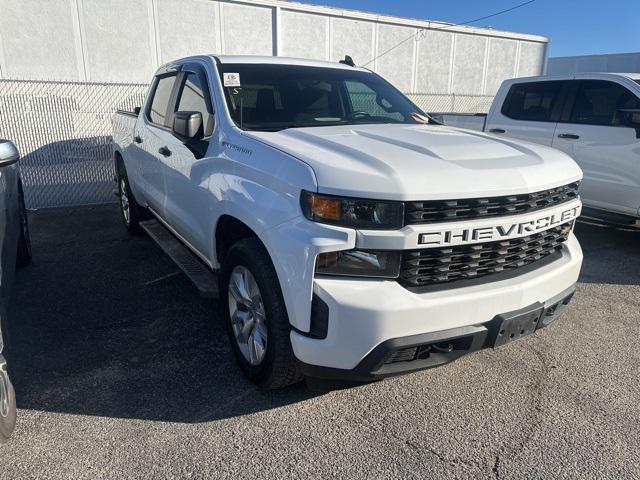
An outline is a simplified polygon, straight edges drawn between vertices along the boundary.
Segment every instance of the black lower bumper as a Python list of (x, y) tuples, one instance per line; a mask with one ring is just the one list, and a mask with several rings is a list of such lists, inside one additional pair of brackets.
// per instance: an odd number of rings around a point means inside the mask
[(440, 366), (453, 361), (469, 353), (488, 347), (496, 348), (526, 336), (550, 324), (560, 315), (571, 299), (575, 291), (575, 285), (543, 304), (538, 302), (519, 310), (498, 315), (486, 323), (429, 333), (390, 339), (376, 346), (354, 369), (346, 370), (307, 364), (301, 366), (310, 386), (322, 386), (327, 380), (330, 386), (373, 381), (388, 377)]

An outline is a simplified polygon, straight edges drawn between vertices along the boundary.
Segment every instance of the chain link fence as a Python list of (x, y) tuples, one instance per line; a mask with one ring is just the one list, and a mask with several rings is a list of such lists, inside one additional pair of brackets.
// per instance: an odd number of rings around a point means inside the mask
[(408, 93), (407, 96), (418, 106), (425, 112), (452, 113), (468, 114), (471, 113), (487, 113), (494, 98), (493, 95), (450, 94), (414, 93)]
[(0, 80), (0, 137), (11, 139), (18, 147), (22, 155), (20, 165), (27, 207), (34, 208), (114, 202), (113, 167), (111, 145), (111, 118), (116, 109), (130, 109), (141, 104), (147, 89), (147, 85)]
[[(147, 84), (121, 84), (4, 80), (0, 80), (0, 138), (12, 139), (22, 154), (20, 165), (28, 208), (39, 208), (115, 202), (111, 138), (111, 120), (116, 109), (130, 110), (142, 104), (147, 88)], [(410, 93), (409, 97), (426, 112), (486, 113), (491, 103), (492, 96)]]

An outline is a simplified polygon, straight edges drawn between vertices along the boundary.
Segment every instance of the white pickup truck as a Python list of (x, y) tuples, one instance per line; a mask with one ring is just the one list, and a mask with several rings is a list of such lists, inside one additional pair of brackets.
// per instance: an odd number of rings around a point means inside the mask
[(470, 129), (483, 130), (497, 136), (520, 139), (554, 147), (572, 156), (585, 173), (581, 188), (581, 196), (585, 206), (583, 215), (619, 224), (640, 226), (640, 73), (621, 74), (607, 73), (586, 73), (573, 75), (520, 78), (505, 81), (499, 90), (487, 115), (470, 115), (440, 114), (435, 117), (446, 125)]
[(366, 381), (440, 365), (480, 348), (501, 346), (550, 324), (571, 299), (581, 266), (583, 253), (571, 229), (582, 208), (578, 188), (583, 173), (567, 154), (544, 146), (432, 124), (418, 107), (374, 72), (345, 64), (273, 57), (229, 56), (195, 56), (167, 64), (156, 72), (144, 105), (133, 113), (121, 112), (114, 116), (114, 155), (123, 222), (131, 232), (145, 231), (177, 262), (205, 296), (220, 298), (233, 350), (248, 378), (266, 388), (284, 387), (305, 377), (309, 383)]

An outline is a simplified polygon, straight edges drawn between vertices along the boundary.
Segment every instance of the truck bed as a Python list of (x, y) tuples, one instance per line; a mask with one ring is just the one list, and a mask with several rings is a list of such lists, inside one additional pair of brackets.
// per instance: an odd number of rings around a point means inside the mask
[(131, 111), (117, 110), (112, 119), (113, 131), (113, 141), (114, 151), (120, 149), (120, 151), (124, 151), (133, 142), (133, 133), (135, 125), (137, 121), (138, 114)]

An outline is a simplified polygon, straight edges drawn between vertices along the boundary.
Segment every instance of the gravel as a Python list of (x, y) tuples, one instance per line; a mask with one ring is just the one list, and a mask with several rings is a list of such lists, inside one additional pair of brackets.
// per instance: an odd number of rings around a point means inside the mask
[(494, 478), (640, 478), (640, 258), (640, 233), (580, 223), (576, 231), (586, 253), (579, 288), (567, 312), (555, 325), (504, 348), (479, 352), (443, 367), (349, 389), (320, 394), (307, 391), (303, 384), (275, 392), (262, 392), (244, 379), (232, 357), (217, 305), (199, 298), (187, 279), (146, 237), (129, 237), (120, 222), (116, 205), (38, 211), (32, 217), (34, 264), (18, 273), (10, 316), (13, 377), (18, 397), (19, 423), (11, 443), (0, 446), (0, 477), (4, 479), (201, 478)]

